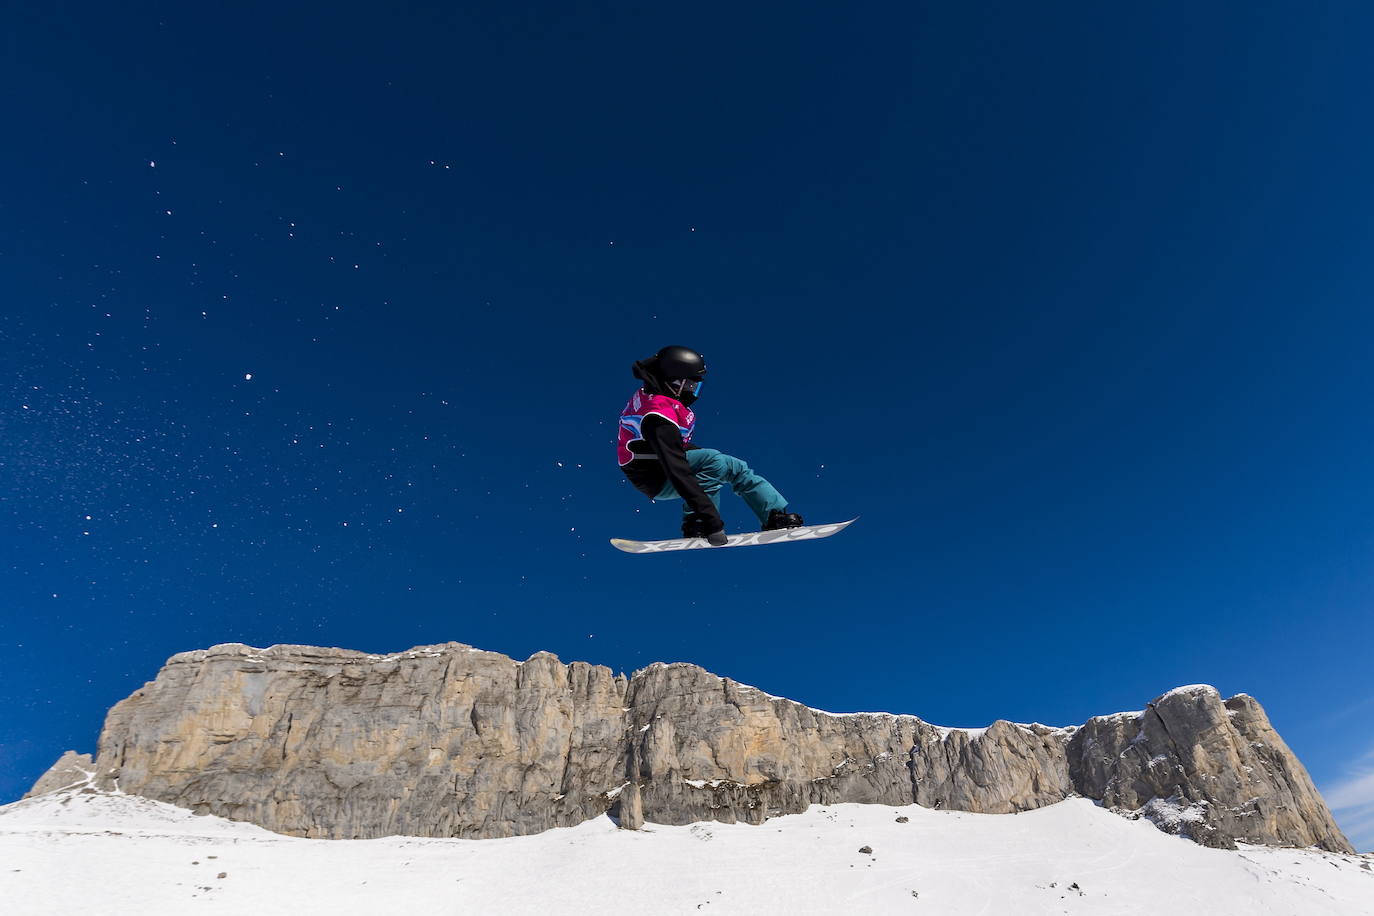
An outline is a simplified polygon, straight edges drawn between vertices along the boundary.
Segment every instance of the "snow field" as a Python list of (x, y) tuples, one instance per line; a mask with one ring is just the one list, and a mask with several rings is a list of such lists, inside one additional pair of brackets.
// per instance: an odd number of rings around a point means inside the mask
[(980, 815), (906, 807), (839, 805), (770, 820), (762, 826), (707, 824), (620, 832), (608, 818), (534, 836), (487, 840), (447, 840), (397, 837), (364, 841), (301, 840), (131, 796), (61, 793), (0, 807), (0, 909), (13, 916), (96, 912), (118, 914), (252, 913), (258, 914), (370, 914), (415, 911), (428, 914), (599, 913), (628, 907), (640, 912), (736, 914), (780, 913), (1075, 914), (1179, 913), (1227, 916), (1374, 914), (1373, 858), (1251, 846), (1235, 852), (1206, 849), (1076, 799), (1020, 815)]

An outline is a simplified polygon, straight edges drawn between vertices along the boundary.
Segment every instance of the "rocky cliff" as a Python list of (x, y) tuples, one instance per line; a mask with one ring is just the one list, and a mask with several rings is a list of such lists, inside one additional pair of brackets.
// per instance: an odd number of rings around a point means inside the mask
[(1270, 725), (1258, 702), (1242, 694), (1224, 701), (1210, 686), (1180, 688), (1156, 699), (1144, 711), (1094, 718), (1081, 727), (1057, 728), (1000, 721), (983, 730), (942, 729), (909, 715), (823, 713), (685, 664), (654, 664), (626, 678), (607, 669), (539, 653), (523, 662), (451, 642), (386, 656), (303, 646), (250, 647), (233, 644), (173, 656), (155, 679), (110, 710), (94, 761), (69, 751), (35, 787), (34, 793), (59, 789), (79, 780), (300, 836), (359, 839), (391, 835), (497, 838), (575, 824), (608, 811), (632, 829), (646, 821), (677, 824), (706, 820), (759, 822), (820, 803), (912, 804), (988, 813), (1014, 813), (1080, 795), (1208, 845), (1230, 847), (1237, 841), (1352, 851), (1302, 766)]

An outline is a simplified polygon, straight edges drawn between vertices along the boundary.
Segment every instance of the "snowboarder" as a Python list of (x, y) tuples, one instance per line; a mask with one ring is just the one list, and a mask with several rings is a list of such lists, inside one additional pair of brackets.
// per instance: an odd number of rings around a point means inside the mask
[(706, 370), (705, 358), (693, 349), (669, 345), (650, 358), (634, 362), (632, 372), (644, 385), (633, 395), (620, 415), (617, 454), (619, 465), (633, 485), (652, 500), (684, 499), (683, 537), (704, 538), (714, 547), (727, 543), (719, 510), (719, 493), (728, 484), (756, 515), (764, 531), (804, 526), (801, 516), (787, 511), (787, 500), (766, 480), (757, 474), (741, 459), (690, 443), (696, 420), (690, 407), (700, 395)]

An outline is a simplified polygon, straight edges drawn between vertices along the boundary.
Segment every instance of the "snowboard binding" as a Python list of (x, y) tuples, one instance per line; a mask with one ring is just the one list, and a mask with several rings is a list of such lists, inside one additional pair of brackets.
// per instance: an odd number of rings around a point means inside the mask
[(803, 527), (805, 523), (800, 515), (783, 510), (775, 509), (770, 512), (768, 519), (761, 526), (761, 531), (769, 531), (790, 528)]
[(685, 538), (700, 538), (704, 539), (713, 546), (723, 546), (727, 541), (723, 523), (718, 519), (703, 513), (693, 512), (683, 517), (682, 531)]

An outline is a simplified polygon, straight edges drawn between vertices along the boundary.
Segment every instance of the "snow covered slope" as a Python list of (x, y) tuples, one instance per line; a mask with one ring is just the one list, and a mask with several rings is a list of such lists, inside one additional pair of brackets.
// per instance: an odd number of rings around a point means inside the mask
[(762, 826), (707, 824), (622, 831), (605, 818), (532, 836), (479, 840), (392, 838), (356, 842), (296, 839), (137, 797), (65, 792), (0, 807), (0, 900), (8, 916), (97, 912), (122, 914), (249, 913), (258, 914), (497, 913), (774, 913), (1081, 914), (1166, 913), (1250, 916), (1308, 914), (1374, 914), (1374, 857), (1261, 847), (1227, 851), (1204, 848), (1076, 799), (1017, 815), (988, 815), (870, 805), (840, 805), (770, 820)]

